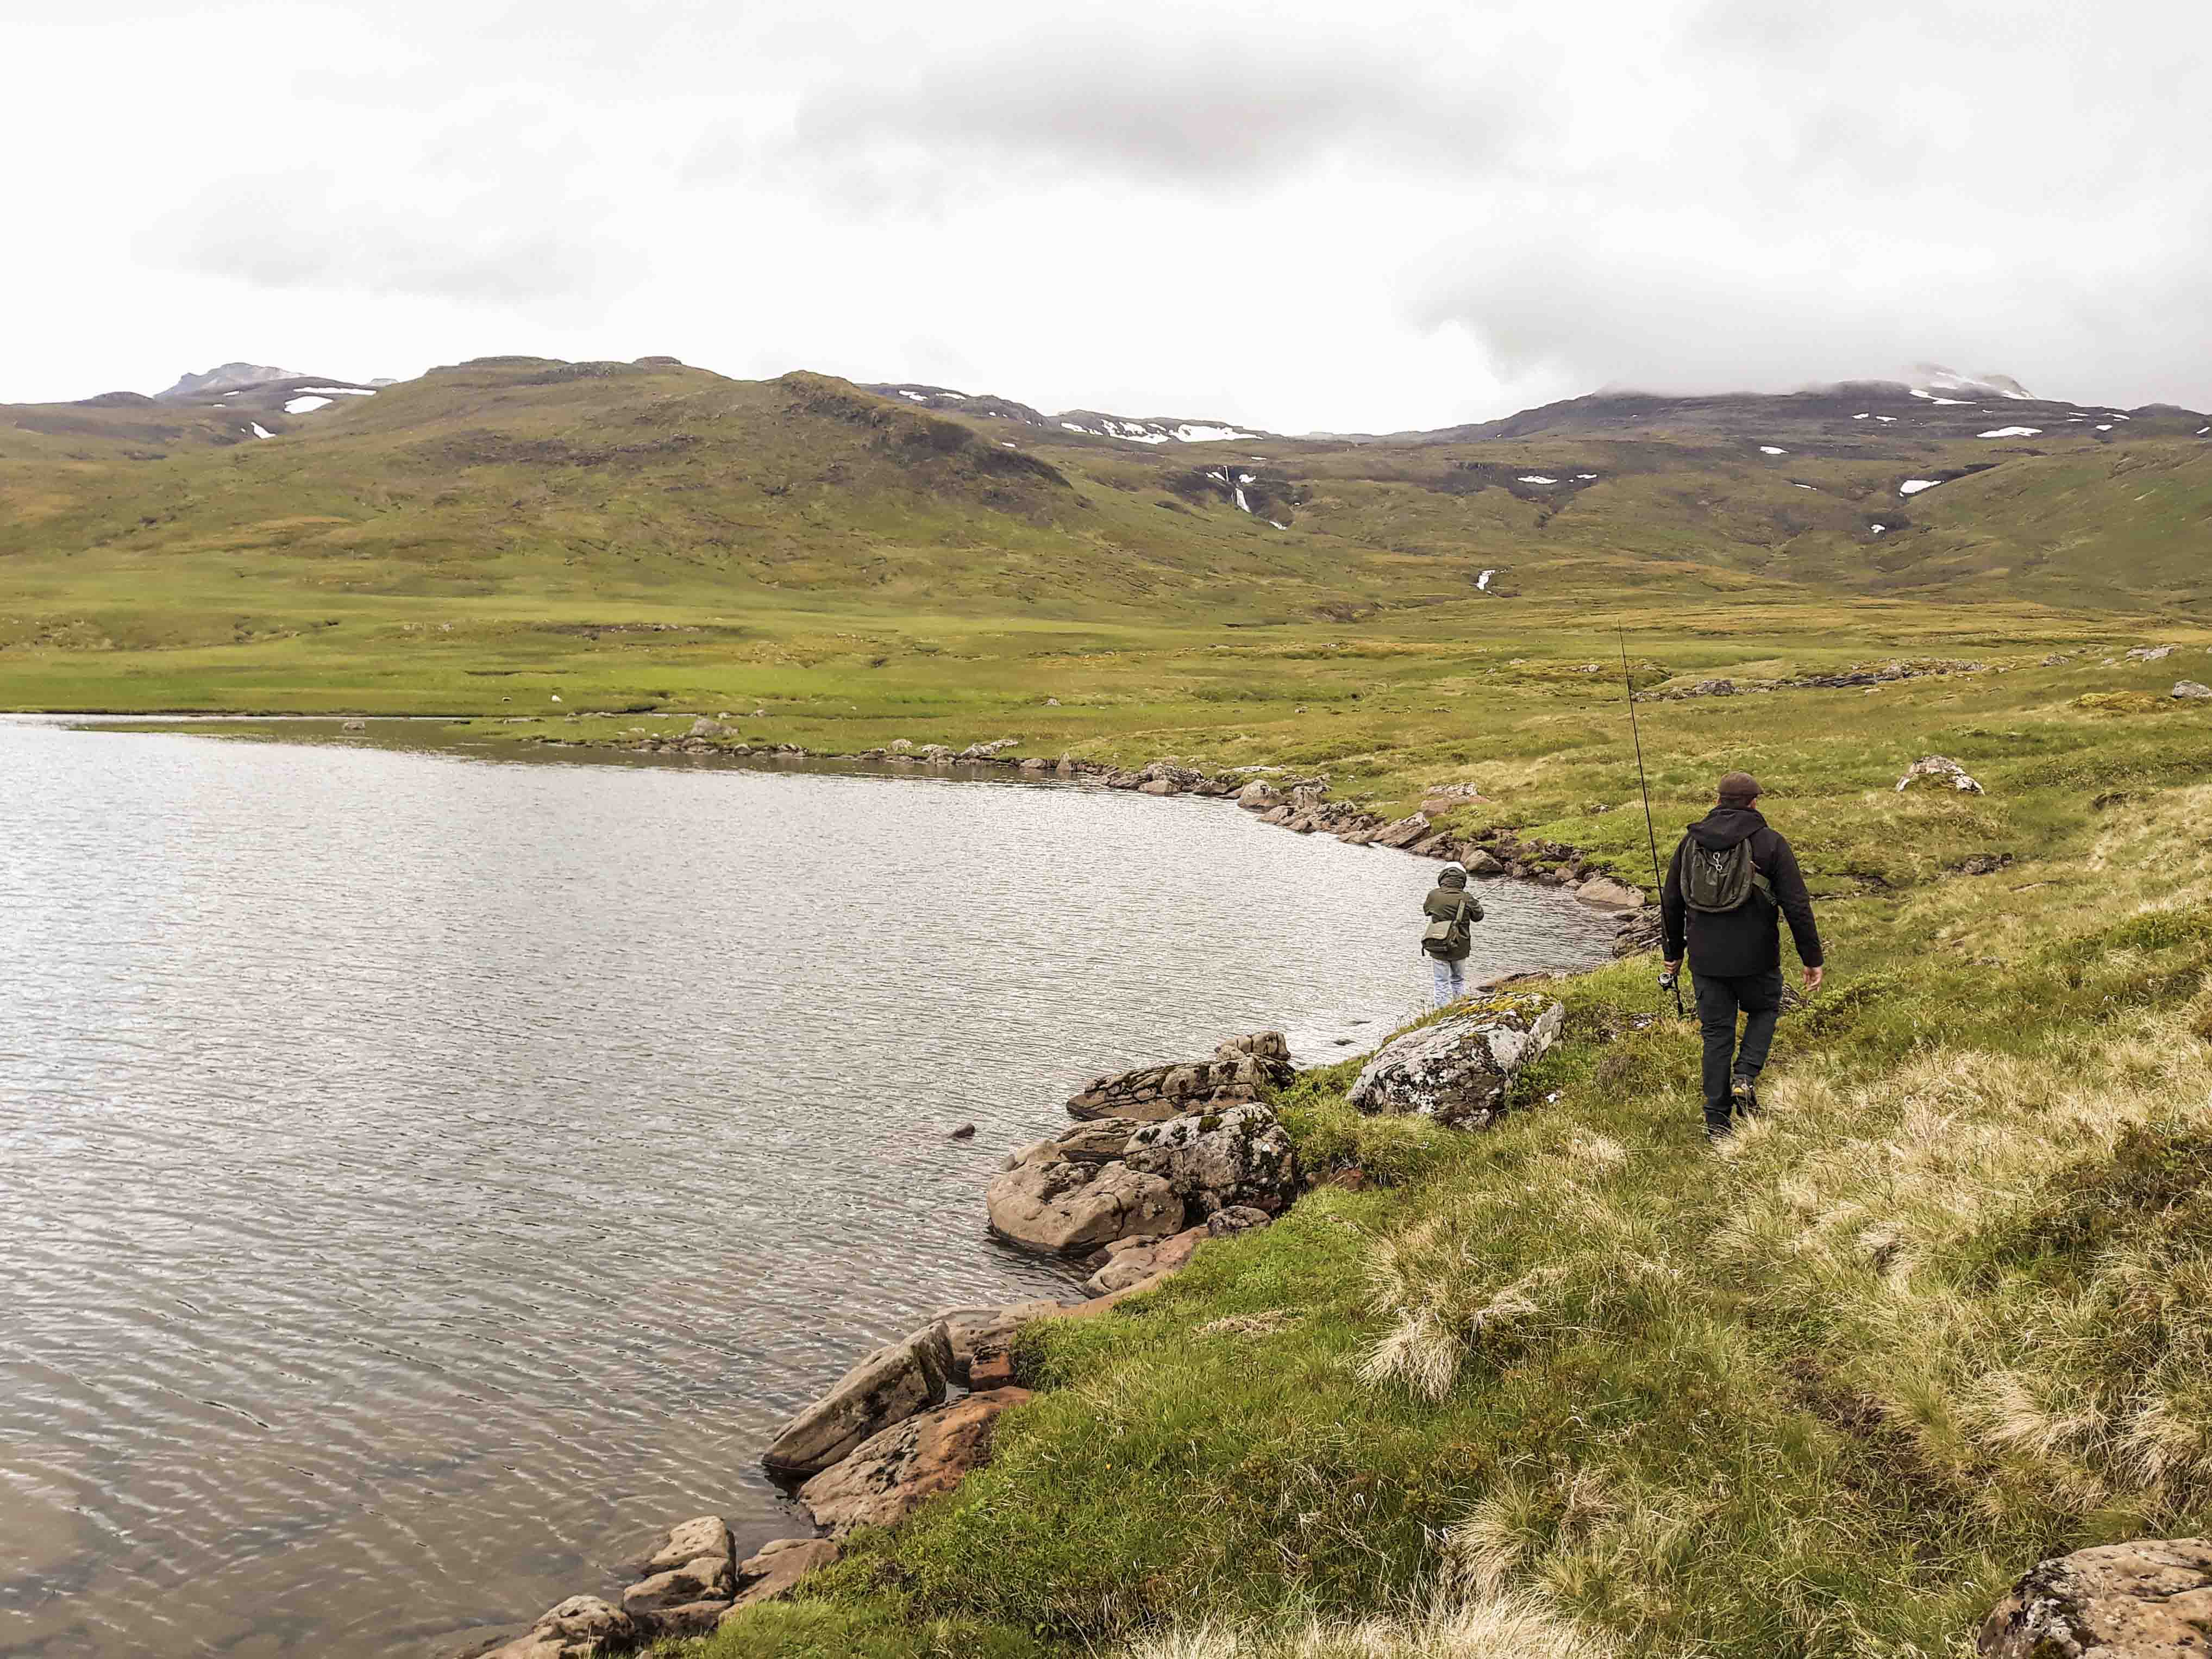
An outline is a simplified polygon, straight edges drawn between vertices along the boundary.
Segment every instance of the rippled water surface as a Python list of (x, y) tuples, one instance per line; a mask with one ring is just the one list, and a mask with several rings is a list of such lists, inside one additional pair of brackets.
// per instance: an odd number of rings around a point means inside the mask
[[(1225, 805), (1060, 786), (775, 773), (717, 766), (522, 763), (337, 744), (285, 744), (0, 723), (0, 1653), (430, 1655), (579, 1590), (611, 1589), (622, 1545), (678, 1517), (720, 1511), (751, 1544), (798, 1528), (754, 1460), (775, 1425), (865, 1349), (945, 1305), (1036, 1295), (1066, 1281), (984, 1237), (981, 1192), (1006, 1147), (1064, 1123), (1062, 1101), (1098, 1071), (1206, 1053), (1224, 1035), (1278, 1026), (1305, 1061), (1375, 1035), (1425, 994), (1417, 911), (1432, 864), (1262, 828)], [(1492, 884), (1475, 969), (1579, 964), (1600, 953), (1608, 924), (1553, 891)]]

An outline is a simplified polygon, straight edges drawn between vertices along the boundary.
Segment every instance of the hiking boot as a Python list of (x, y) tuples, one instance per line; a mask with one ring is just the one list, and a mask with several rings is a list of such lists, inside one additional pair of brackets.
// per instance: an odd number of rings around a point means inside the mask
[(1710, 1146), (1717, 1149), (1726, 1144), (1731, 1138), (1732, 1131), (1730, 1125), (1725, 1121), (1717, 1121), (1708, 1116), (1704, 1124), (1705, 1136)]
[(1763, 1115), (1763, 1109), (1757, 1096), (1753, 1079), (1748, 1076), (1736, 1075), (1731, 1080), (1731, 1105), (1734, 1112), (1746, 1118), (1754, 1118)]

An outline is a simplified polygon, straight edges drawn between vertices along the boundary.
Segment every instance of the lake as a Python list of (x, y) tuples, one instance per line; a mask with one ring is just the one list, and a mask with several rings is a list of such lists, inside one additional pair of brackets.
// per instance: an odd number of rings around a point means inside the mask
[[(73, 730), (57, 723), (0, 720), (0, 1193), (9, 1316), (0, 1340), (0, 1653), (435, 1655), (578, 1591), (616, 1589), (622, 1547), (677, 1518), (723, 1513), (745, 1547), (806, 1528), (755, 1461), (776, 1425), (866, 1350), (946, 1305), (1074, 1293), (1072, 1276), (990, 1242), (981, 1198), (1006, 1149), (1064, 1125), (1064, 1099), (1098, 1072), (1207, 1054), (1223, 1036), (1273, 1027), (1309, 1064), (1363, 1048), (1426, 997), (1418, 910), (1433, 863), (1262, 827), (1224, 802), (1138, 797), (1075, 784), (838, 775), (693, 762), (487, 760), (454, 750)], [(1492, 883), (1473, 969), (1583, 965), (1604, 956), (1613, 924), (1557, 890)]]

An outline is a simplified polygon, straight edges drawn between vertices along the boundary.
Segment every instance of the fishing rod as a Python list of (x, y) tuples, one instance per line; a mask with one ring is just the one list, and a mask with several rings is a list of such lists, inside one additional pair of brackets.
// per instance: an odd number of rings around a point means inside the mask
[[(1640, 789), (1647, 826), (1647, 840), (1654, 875), (1654, 896), (1663, 906), (1664, 878), (1659, 867), (1648, 786), (1635, 709), (1633, 684), (1626, 650), (1625, 629), (1617, 629), (1630, 719), (1638, 772)], [(1686, 1018), (1677, 974), (1662, 972), (1662, 986), (1673, 991), (1679, 1018)]]

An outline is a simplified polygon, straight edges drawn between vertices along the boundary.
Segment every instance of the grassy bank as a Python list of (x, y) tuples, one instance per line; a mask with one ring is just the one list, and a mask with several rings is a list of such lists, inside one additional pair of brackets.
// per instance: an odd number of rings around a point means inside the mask
[[(1657, 1008), (1647, 959), (1575, 981), (1565, 1040), (1526, 1082), (1529, 1109), (1478, 1137), (1359, 1119), (1342, 1104), (1352, 1064), (1305, 1077), (1284, 1107), (1310, 1166), (1363, 1171), (1358, 1190), (1325, 1183), (1272, 1230), (1211, 1246), (1172, 1284), (1099, 1320), (1036, 1329), (1019, 1356), (1040, 1399), (1006, 1421), (994, 1463), (895, 1534), (866, 1537), (800, 1601), (755, 1613), (703, 1650), (732, 1656), (1127, 1654), (1164, 1659), (1348, 1652), (1894, 1656), (1949, 1654), (2011, 1578), (2041, 1555), (2096, 1541), (2212, 1525), (2212, 857), (2206, 716), (2171, 702), (2129, 714), (2076, 706), (2086, 686), (2162, 690), (2179, 659), (2107, 667), (2089, 658), (1856, 690), (1796, 691), (1647, 705), (1663, 836), (1724, 764), (1759, 771), (1808, 871), (1830, 945), (1829, 987), (1784, 1021), (1766, 1121), (1717, 1158), (1697, 1132), (1694, 1036)], [(1376, 709), (1349, 711), (1310, 746), (1255, 728), (1220, 747), (1355, 773), (1354, 792), (1403, 799), (1448, 774), (1479, 779), (1496, 804), (1468, 807), (1596, 848), (1631, 868), (1644, 836), (1617, 716), (1558, 659), (1486, 687), (1446, 737), (1410, 720), (1370, 749)], [(1931, 750), (1963, 760), (1988, 793), (1895, 792), (1905, 763)], [(1402, 656), (1378, 651), (1355, 681), (1379, 697)], [(1745, 641), (1704, 647), (1747, 672)]]

